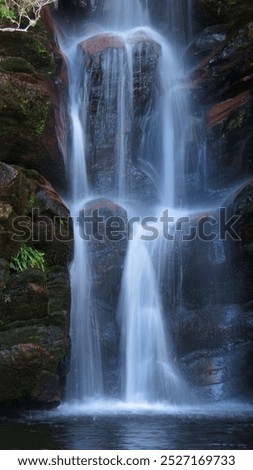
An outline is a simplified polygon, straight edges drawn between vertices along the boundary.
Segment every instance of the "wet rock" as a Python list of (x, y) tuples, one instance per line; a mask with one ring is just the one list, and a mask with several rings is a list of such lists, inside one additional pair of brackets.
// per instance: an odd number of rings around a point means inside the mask
[(252, 220), (253, 204), (253, 182), (252, 178), (238, 188), (236, 192), (230, 197), (228, 201), (229, 207), (230, 212), (240, 217), (239, 224), (239, 231), (244, 247), (248, 252), (249, 255), (251, 251), (250, 246), (252, 242), (253, 228)]
[(101, 35), (96, 35), (92, 37), (87, 39), (79, 44), (79, 46), (82, 50), (83, 54), (87, 54), (92, 57), (99, 53), (103, 52), (107, 49), (123, 49), (125, 45), (123, 39), (119, 36), (108, 33)]
[(242, 383), (242, 374), (244, 377), (244, 383), (247, 383), (247, 378), (251, 372), (249, 368), (249, 357), (252, 352), (252, 346), (246, 343), (238, 345), (231, 350), (203, 350), (184, 357), (182, 361), (184, 372), (195, 393), (200, 397), (206, 400), (218, 401), (236, 397), (245, 394), (245, 389)]
[[(155, 99), (155, 91), (156, 69), (160, 54), (160, 45), (143, 33), (129, 38), (128, 43), (132, 47), (133, 67), (133, 104), (131, 100), (131, 91), (128, 86), (131, 81), (129, 75), (127, 47), (121, 36), (113, 34), (103, 34), (96, 35), (80, 43), (79, 47), (83, 56), (83, 65), (87, 72), (87, 86), (89, 98), (87, 116), (88, 141), (87, 146), (87, 164), (92, 188), (97, 192), (106, 194), (110, 196), (119, 190), (116, 186), (119, 171), (128, 191), (135, 197), (140, 185), (144, 191), (138, 193), (145, 200), (149, 201), (158, 197), (151, 180), (140, 168), (136, 157), (136, 161), (130, 161), (131, 149), (140, 147), (142, 135), (143, 121), (148, 119), (151, 114)], [(125, 128), (118, 130), (121, 121), (118, 117), (119, 105), (121, 110)], [(118, 73), (113, 75), (111, 62), (118, 62)], [(122, 151), (126, 162), (124, 169), (120, 167), (120, 162)], [(134, 120), (132, 120), (132, 103), (134, 112)], [(123, 102), (119, 103), (119, 96), (122, 96)]]
[[(225, 40), (209, 51), (203, 52), (204, 56), (193, 72), (190, 94), (193, 114), (196, 119), (205, 117), (206, 126), (202, 130), (202, 135), (206, 134), (205, 140), (202, 144), (204, 151), (199, 154), (204, 166), (207, 177), (206, 185), (210, 189), (217, 191), (236, 180), (240, 176), (244, 176), (252, 167), (251, 137), (252, 131), (252, 97), (251, 90), (253, 82), (252, 57), (252, 38), (248, 24), (234, 34), (228, 34)], [(199, 36), (200, 40), (203, 34)]]
[[(84, 214), (87, 216), (98, 216), (104, 219), (100, 224), (99, 231), (88, 231), (92, 237), (89, 242), (89, 256), (90, 260), (92, 283), (92, 297), (94, 301), (93, 307), (96, 311), (99, 324), (100, 338), (105, 386), (106, 391), (113, 393), (118, 390), (119, 382), (119, 344), (120, 334), (117, 322), (117, 306), (120, 289), (122, 272), (127, 248), (127, 213), (123, 208), (111, 201), (106, 199), (100, 199), (89, 202), (85, 207)], [(110, 229), (116, 224), (115, 232)]]
[(201, 31), (194, 41), (191, 44), (186, 51), (184, 56), (187, 63), (192, 64), (198, 64), (221, 45), (225, 43), (227, 36), (227, 32), (225, 27), (221, 25), (217, 25), (213, 26), (210, 26)]
[(227, 201), (229, 215), (238, 217), (237, 229), (242, 243), (237, 244), (233, 251), (235, 260), (236, 260), (235, 270), (242, 285), (241, 289), (244, 293), (244, 302), (251, 301), (252, 297), (253, 267), (252, 268), (253, 245), (253, 226), (252, 222), (253, 200), (253, 184), (252, 178), (241, 186), (231, 195)]

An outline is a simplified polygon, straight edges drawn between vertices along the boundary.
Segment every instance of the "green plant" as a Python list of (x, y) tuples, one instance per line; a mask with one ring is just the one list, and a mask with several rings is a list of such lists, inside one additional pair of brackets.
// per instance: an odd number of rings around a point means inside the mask
[(17, 254), (10, 258), (9, 268), (17, 272), (20, 272), (26, 269), (31, 268), (38, 268), (45, 273), (46, 266), (45, 257), (44, 253), (32, 247), (27, 245), (22, 245)]
[(7, 6), (5, 1), (4, 0), (0, 0), (0, 19), (9, 19), (13, 20), (15, 19), (15, 15), (13, 11)]
[(34, 207), (36, 200), (35, 196), (30, 196), (30, 199), (29, 197), (28, 202), (30, 207)]
[(30, 27), (34, 27), (40, 19), (41, 15), (41, 11), (46, 5), (53, 4), (57, 8), (58, 4), (58, 0), (0, 0), (0, 19), (9, 19), (13, 26), (4, 27), (0, 27), (0, 31), (27, 31)]

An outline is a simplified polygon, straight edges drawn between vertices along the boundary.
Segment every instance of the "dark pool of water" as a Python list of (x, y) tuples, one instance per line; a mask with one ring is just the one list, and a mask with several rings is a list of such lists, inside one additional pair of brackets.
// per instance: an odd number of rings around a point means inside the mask
[(59, 414), (40, 414), (24, 415), (17, 418), (4, 417), (0, 418), (0, 449), (38, 450), (43, 449), (68, 450), (87, 450), (91, 449), (106, 450), (142, 450), (149, 449), (153, 450), (172, 449), (219, 449), (223, 450), (238, 449), (253, 449), (253, 411), (245, 411), (241, 413), (216, 413), (212, 412), (204, 413), (177, 413), (173, 414), (153, 413), (93, 414), (78, 416), (63, 416)]

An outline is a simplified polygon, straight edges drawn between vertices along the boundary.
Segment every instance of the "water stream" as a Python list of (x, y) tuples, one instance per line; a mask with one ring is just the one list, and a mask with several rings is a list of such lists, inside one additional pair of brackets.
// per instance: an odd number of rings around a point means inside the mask
[[(148, 175), (155, 187), (161, 204), (172, 209), (182, 201), (184, 165), (184, 142), (186, 133), (185, 116), (187, 110), (185, 93), (181, 84), (181, 71), (166, 40), (150, 24), (148, 2), (137, 1), (105, 0), (100, 2), (96, 11), (91, 17), (92, 27), (84, 34), (80, 25), (75, 37), (59, 36), (59, 43), (67, 61), (69, 86), (69, 109), (70, 143), (67, 157), (70, 193), (69, 202), (72, 216), (76, 218), (87, 200), (103, 195), (121, 201), (122, 205), (138, 211), (140, 194), (131, 194), (128, 169), (132, 161)], [(160, 300), (159, 269), (156, 259), (156, 240), (149, 246), (138, 235), (129, 245), (125, 262), (118, 308), (118, 316), (121, 331), (122, 379), (118, 397), (132, 403), (164, 400), (173, 403), (181, 401), (184, 388), (179, 374), (173, 363), (172, 346), (164, 319), (163, 307)], [(67, 401), (103, 397), (103, 376), (99, 337), (99, 327), (92, 297), (92, 278), (88, 258), (89, 244), (80, 237), (77, 221), (74, 225), (75, 242), (74, 255), (70, 270), (72, 300), (71, 315), (71, 331), (72, 347), (70, 369), (67, 382)], [(156, 96), (139, 118), (138, 123), (143, 135), (138, 142), (138, 149), (133, 148), (132, 135), (134, 131), (135, 96), (134, 70), (139, 62), (140, 67), (144, 56), (149, 53), (150, 43), (156, 55)], [(112, 173), (110, 187), (104, 190), (94, 183), (86, 168), (91, 152), (96, 153), (97, 140), (106, 149), (113, 127), (116, 135), (112, 158)], [(103, 56), (100, 63), (99, 94), (96, 98), (97, 122), (93, 125), (91, 111), (93, 104), (94, 73), (98, 73), (98, 64), (91, 57), (94, 48), (103, 49)], [(155, 213), (157, 200), (148, 208)], [(177, 12), (172, 8), (171, 25)], [(136, 72), (142, 78), (142, 68)], [(169, 244), (169, 250), (173, 250), (173, 244)], [(108, 41), (108, 48), (103, 44)]]

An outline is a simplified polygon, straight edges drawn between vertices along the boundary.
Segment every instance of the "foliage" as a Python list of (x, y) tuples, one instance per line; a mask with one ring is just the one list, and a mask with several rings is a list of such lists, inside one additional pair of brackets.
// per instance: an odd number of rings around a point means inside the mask
[(15, 13), (6, 5), (6, 1), (4, 0), (0, 0), (0, 19), (15, 19)]
[(28, 201), (30, 207), (34, 207), (36, 200), (35, 196), (30, 196), (29, 200)]
[(43, 252), (39, 251), (32, 247), (27, 245), (22, 245), (17, 254), (11, 257), (9, 265), (10, 269), (19, 272), (29, 268), (38, 268), (45, 273), (46, 266), (45, 259), (44, 260), (45, 255)]
[(57, 7), (59, 1), (55, 0), (0, 0), (0, 19), (6, 19), (10, 21), (14, 26), (0, 27), (0, 31), (27, 31), (31, 27), (35, 26), (40, 18), (41, 14), (41, 11), (46, 5), (53, 4)]

